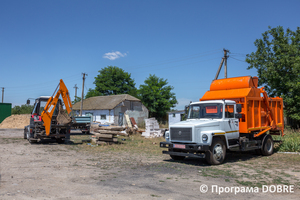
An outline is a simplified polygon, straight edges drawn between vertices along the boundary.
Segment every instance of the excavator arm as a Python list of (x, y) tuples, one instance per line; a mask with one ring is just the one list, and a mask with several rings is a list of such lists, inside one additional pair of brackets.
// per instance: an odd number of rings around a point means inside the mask
[[(70, 114), (72, 110), (72, 106), (68, 90), (64, 83), (62, 79), (61, 79), (59, 84), (56, 89), (54, 93), (48, 100), (42, 113), (41, 114), (41, 118), (44, 123), (46, 134), (48, 136), (50, 135), (51, 125), (52, 118), (53, 114), (58, 102), (59, 98), (60, 94), (61, 95), (65, 105), (68, 115)], [(55, 97), (54, 95), (55, 93)]]
[[(266, 106), (268, 119), (270, 123), (270, 127), (256, 134), (254, 134), (254, 137), (257, 137), (261, 135), (270, 130), (275, 130), (277, 127), (275, 120), (275, 117), (273, 112), (270, 106), (270, 103), (269, 98), (265, 90), (264, 91), (264, 87), (263, 86), (260, 90), (260, 91), (263, 95), (263, 100)], [(283, 132), (283, 128), (282, 131), (282, 136), (284, 135)]]

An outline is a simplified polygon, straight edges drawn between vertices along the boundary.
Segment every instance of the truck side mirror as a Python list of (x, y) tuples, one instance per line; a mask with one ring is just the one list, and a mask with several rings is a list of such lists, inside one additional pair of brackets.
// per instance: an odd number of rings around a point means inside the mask
[(236, 104), (236, 112), (238, 113), (242, 112), (242, 105), (240, 104)]
[(187, 116), (189, 107), (187, 104), (185, 107), (185, 113)]
[(26, 103), (28, 105), (30, 105), (30, 100), (28, 99)]

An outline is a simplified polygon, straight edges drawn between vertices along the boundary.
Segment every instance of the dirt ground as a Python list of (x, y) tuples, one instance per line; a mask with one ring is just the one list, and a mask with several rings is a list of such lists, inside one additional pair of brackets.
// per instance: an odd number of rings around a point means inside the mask
[[(144, 151), (130, 151), (118, 150), (117, 146), (112, 146), (105, 148), (78, 142), (76, 138), (84, 137), (75, 132), (71, 137), (71, 142), (64, 144), (58, 144), (54, 142), (42, 142), (30, 145), (27, 140), (23, 140), (23, 130), (13, 129), (0, 129), (0, 199), (204, 199), (299, 199), (300, 191), (300, 155), (287, 155), (277, 153), (269, 157), (264, 157), (251, 154), (228, 154), (224, 164), (217, 166), (208, 166), (204, 160), (188, 159), (178, 162), (171, 160), (168, 155), (156, 154), (152, 155)], [(263, 184), (270, 185), (293, 185), (293, 193), (252, 192), (244, 193), (224, 192), (220, 194), (212, 190), (212, 186), (224, 187), (257, 187), (262, 188)], [(203, 184), (207, 185), (208, 191), (204, 193), (200, 192), (200, 185), (203, 192)], [(157, 143), (153, 142), (153, 146), (160, 151)], [(129, 138), (126, 140), (135, 140)]]

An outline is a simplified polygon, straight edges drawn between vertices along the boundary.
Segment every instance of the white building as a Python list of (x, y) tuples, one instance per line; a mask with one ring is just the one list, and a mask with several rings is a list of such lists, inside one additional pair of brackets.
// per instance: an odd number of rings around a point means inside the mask
[[(124, 114), (128, 114), (129, 116), (134, 118), (137, 124), (144, 123), (144, 119), (148, 119), (148, 109), (144, 106), (140, 100), (130, 95), (126, 94), (120, 95), (100, 96), (92, 97), (83, 100), (83, 106), (82, 115), (85, 116), (90, 115), (88, 116), (93, 116), (93, 121), (98, 122), (102, 124), (106, 123), (110, 124), (121, 125), (125, 124), (125, 119)], [(81, 102), (77, 102), (77, 103), (73, 105), (73, 110), (78, 114), (79, 114)]]
[(181, 111), (172, 111), (168, 112), (168, 118), (169, 126), (178, 122), (182, 121), (185, 111), (183, 110), (179, 110)]

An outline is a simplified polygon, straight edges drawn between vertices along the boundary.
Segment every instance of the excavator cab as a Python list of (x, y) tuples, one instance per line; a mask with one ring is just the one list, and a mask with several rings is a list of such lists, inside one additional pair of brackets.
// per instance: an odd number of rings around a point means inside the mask
[[(50, 97), (43, 96), (38, 98), (35, 101), (34, 108), (31, 114), (31, 116), (34, 120), (35, 121), (41, 121), (41, 113), (43, 112), (46, 105)], [(54, 111), (53, 116), (56, 117), (58, 115), (59, 111), (59, 106), (62, 104), (60, 99), (59, 99)]]

